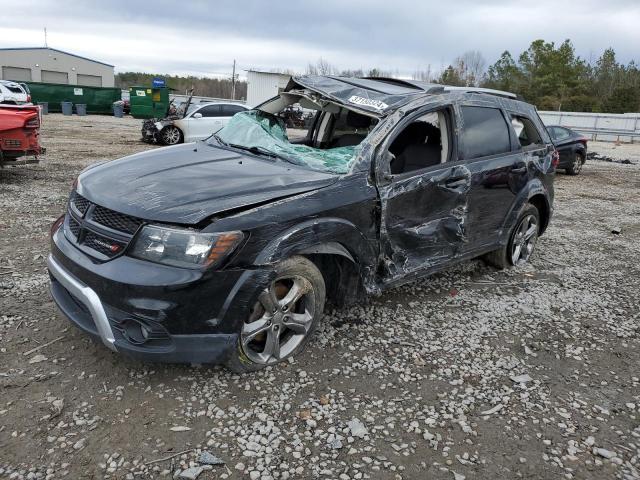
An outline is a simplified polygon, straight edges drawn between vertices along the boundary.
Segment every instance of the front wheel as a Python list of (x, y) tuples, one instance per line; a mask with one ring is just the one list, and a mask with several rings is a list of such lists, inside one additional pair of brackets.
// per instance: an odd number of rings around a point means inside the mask
[(170, 125), (163, 129), (160, 133), (160, 137), (164, 145), (175, 145), (182, 142), (182, 133), (178, 127)]
[(260, 294), (247, 319), (242, 323), (236, 348), (225, 366), (231, 370), (238, 373), (254, 371), (280, 362), (302, 350), (314, 332), (322, 315), (326, 296), (323, 276), (316, 266), (306, 258), (299, 256), (294, 256), (279, 263), (276, 267), (276, 277)]
[(584, 156), (578, 152), (574, 152), (574, 158), (571, 165), (565, 171), (570, 175), (579, 175), (582, 169), (584, 162)]
[(506, 268), (510, 266), (521, 266), (527, 263), (532, 255), (537, 241), (540, 230), (540, 219), (538, 210), (533, 204), (527, 204), (517, 221), (509, 236), (509, 240), (505, 246), (499, 249), (489, 253), (484, 257), (487, 262), (500, 269)]

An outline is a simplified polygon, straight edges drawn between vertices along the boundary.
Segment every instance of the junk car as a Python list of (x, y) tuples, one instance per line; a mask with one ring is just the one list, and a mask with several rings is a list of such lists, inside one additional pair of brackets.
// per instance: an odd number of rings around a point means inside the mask
[[(220, 363), (235, 371), (244, 372), (275, 364), (301, 352), (320, 322), (326, 301), (342, 305), (437, 272), (454, 264), (481, 256), (500, 268), (528, 263), (552, 216), (554, 174), (559, 157), (534, 107), (506, 92), (435, 85), (401, 80), (307, 76), (293, 78), (282, 93), (252, 110), (235, 114), (227, 125), (207, 140), (149, 151), (86, 169), (74, 182), (66, 213), (53, 225), (49, 263), (52, 297), (70, 321), (113, 351), (150, 361)], [(293, 105), (316, 112), (306, 130), (290, 136), (281, 114)]]
[[(39, 106), (29, 105), (0, 105), (0, 165), (8, 165), (20, 163), (38, 163), (38, 156), (45, 153), (45, 149), (39, 144), (39, 130), (41, 122), (41, 112)], [(18, 159), (25, 156), (33, 156), (33, 159)]]
[(232, 116), (239, 112), (246, 111), (247, 107), (241, 104), (229, 102), (215, 102), (217, 103), (189, 104), (185, 105), (184, 112), (173, 111), (167, 118), (158, 120), (156, 119), (143, 121), (143, 140), (149, 142), (154, 141), (166, 145), (175, 145), (180, 143), (206, 139), (227, 124)]
[(559, 169), (565, 169), (565, 172), (570, 175), (579, 175), (587, 158), (587, 148), (588, 138), (577, 132), (566, 127), (558, 126), (552, 125), (546, 127), (559, 153)]
[(31, 102), (31, 96), (27, 85), (23, 83), (20, 83), (7, 80), (0, 80), (0, 104), (12, 104), (17, 105), (29, 103)]

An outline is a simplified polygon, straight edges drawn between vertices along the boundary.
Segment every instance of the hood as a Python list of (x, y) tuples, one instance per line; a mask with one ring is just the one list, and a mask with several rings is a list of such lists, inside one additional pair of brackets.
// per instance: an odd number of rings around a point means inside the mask
[(147, 220), (183, 224), (195, 224), (211, 216), (226, 211), (310, 191), (330, 185), (338, 178), (333, 175), (302, 168), (281, 161), (241, 154), (202, 142), (198, 142), (148, 151), (96, 166), (83, 172), (78, 179), (78, 193), (95, 203), (116, 211)]

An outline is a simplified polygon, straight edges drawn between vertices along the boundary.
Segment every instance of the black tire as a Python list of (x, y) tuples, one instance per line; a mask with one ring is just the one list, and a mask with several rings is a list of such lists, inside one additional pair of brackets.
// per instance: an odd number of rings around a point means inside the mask
[[(276, 278), (267, 286), (249, 314), (248, 318), (244, 320), (238, 333), (238, 340), (235, 349), (226, 363), (226, 367), (233, 372), (242, 373), (255, 371), (281, 362), (302, 351), (316, 330), (323, 313), (326, 296), (326, 289), (324, 279), (321, 273), (314, 263), (302, 256), (294, 256), (279, 262), (276, 266)], [(254, 341), (262, 334), (264, 341), (264, 352), (267, 352), (267, 344), (272, 335), (276, 336), (278, 343), (283, 342), (278, 348), (278, 357), (270, 356), (270, 360), (260, 361), (255, 358), (267, 355), (257, 348), (254, 352)], [(286, 322), (287, 315), (311, 316), (304, 324), (307, 330), (303, 333), (297, 333), (287, 327)], [(294, 290), (295, 282), (301, 282), (304, 286), (306, 293), (293, 303), (293, 307), (288, 312), (282, 304)], [(269, 292), (276, 294), (278, 305), (271, 316), (265, 307), (263, 298), (274, 298), (269, 296)], [(265, 327), (256, 335), (252, 333), (246, 334), (245, 330), (260, 322), (264, 322)], [(281, 299), (277, 294), (277, 288), (288, 288)], [(292, 349), (281, 353), (280, 348), (289, 344)], [(253, 335), (253, 339), (245, 343), (246, 339)], [(282, 328), (274, 334), (274, 329)], [(291, 282), (291, 286), (287, 287), (287, 282)], [(283, 315), (282, 319), (276, 316)], [(297, 308), (299, 313), (294, 313)], [(265, 321), (265, 317), (271, 318)]]
[(171, 145), (175, 145), (183, 142), (183, 134), (181, 130), (177, 127), (173, 125), (169, 125), (162, 129), (159, 135), (162, 144), (170, 146)]
[[(510, 232), (509, 236), (509, 240), (506, 245), (499, 249), (488, 253), (483, 258), (487, 263), (499, 269), (504, 269), (515, 265), (512, 257), (512, 253), (514, 248), (514, 242), (516, 242), (516, 236), (524, 220), (531, 216), (535, 218), (537, 228), (533, 240), (534, 247), (540, 230), (540, 218), (538, 210), (533, 204), (526, 204)], [(526, 263), (533, 252), (533, 249), (524, 261), (517, 264), (520, 265)]]
[(579, 175), (582, 169), (585, 159), (583, 154), (579, 152), (574, 152), (574, 157), (570, 166), (566, 169), (566, 174), (574, 176)]

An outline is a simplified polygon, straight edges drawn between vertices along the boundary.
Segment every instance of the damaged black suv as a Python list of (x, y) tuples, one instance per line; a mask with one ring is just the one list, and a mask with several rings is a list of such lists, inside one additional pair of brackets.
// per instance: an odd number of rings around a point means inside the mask
[[(235, 115), (228, 125), (204, 141), (149, 151), (88, 168), (78, 176), (70, 196), (67, 212), (53, 226), (49, 265), (52, 295), (62, 312), (77, 326), (112, 349), (141, 359), (172, 362), (224, 363), (234, 371), (248, 371), (277, 363), (301, 350), (319, 322), (327, 299), (340, 304), (431, 274), (457, 262), (483, 255), (497, 267), (523, 264), (530, 258), (538, 236), (544, 232), (552, 215), (553, 181), (558, 155), (534, 107), (505, 92), (444, 86), (392, 79), (364, 79), (308, 76), (294, 78), (280, 95), (252, 110)], [(300, 113), (298, 121), (285, 123), (282, 113), (294, 109)]]

